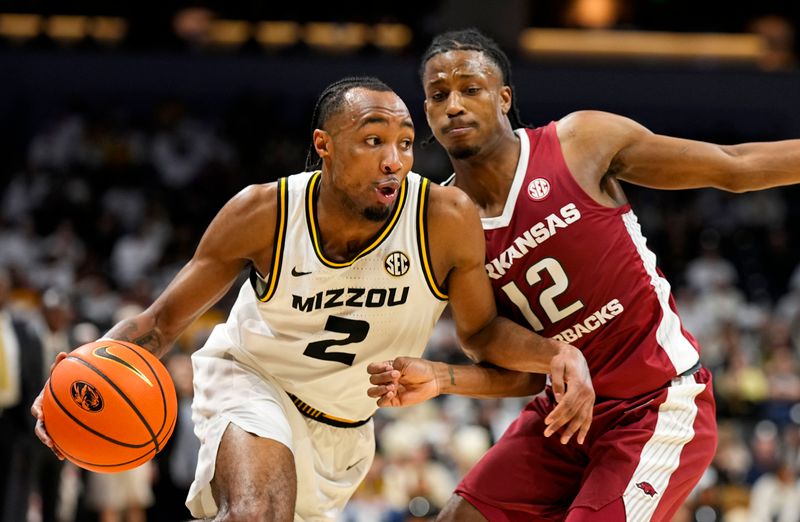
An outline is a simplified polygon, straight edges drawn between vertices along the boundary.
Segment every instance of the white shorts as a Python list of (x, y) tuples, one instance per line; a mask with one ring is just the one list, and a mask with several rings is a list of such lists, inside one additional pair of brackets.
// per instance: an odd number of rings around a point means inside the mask
[(297, 499), (295, 511), (295, 522), (334, 521), (370, 469), (375, 451), (373, 421), (358, 427), (338, 428), (305, 417), (298, 411), (285, 391), (272, 379), (257, 372), (228, 355), (224, 357), (211, 357), (194, 354), (193, 361), (195, 394), (192, 407), (195, 432), (201, 442), (195, 478), (189, 492), (186, 504), (195, 518), (211, 518), (217, 514), (217, 506), (212, 495), (210, 483), (214, 475), (217, 451), (223, 434), (229, 423), (233, 423), (247, 432), (282, 443), (293, 451), (297, 476)]

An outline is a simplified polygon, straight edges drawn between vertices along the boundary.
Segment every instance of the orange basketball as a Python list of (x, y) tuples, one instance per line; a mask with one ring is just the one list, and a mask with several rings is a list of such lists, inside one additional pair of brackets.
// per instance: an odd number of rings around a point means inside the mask
[(174, 384), (166, 369), (155, 356), (148, 351), (131, 343), (118, 341), (98, 341), (81, 346), (73, 351), (54, 368), (45, 388), (42, 405), (46, 429), (55, 444), (65, 457), (80, 467), (97, 472), (117, 472), (136, 467), (149, 460), (164, 447), (175, 427), (177, 415), (177, 402)]

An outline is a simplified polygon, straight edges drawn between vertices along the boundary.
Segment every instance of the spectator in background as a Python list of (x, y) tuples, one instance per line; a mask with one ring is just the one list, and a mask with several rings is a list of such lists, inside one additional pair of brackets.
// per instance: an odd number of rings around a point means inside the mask
[(774, 347), (765, 365), (766, 378), (769, 384), (768, 399), (765, 405), (765, 412), (768, 418), (779, 426), (783, 426), (790, 422), (791, 411), (795, 404), (800, 403), (800, 375), (798, 375), (798, 366), (795, 354), (788, 344)]
[(0, 265), (24, 274), (27, 280), (28, 272), (41, 256), (41, 241), (36, 233), (34, 220), (28, 216), (18, 216), (15, 224), (0, 221)]
[(158, 476), (154, 485), (155, 502), (147, 517), (152, 522), (168, 522), (191, 519), (191, 515), (184, 503), (194, 477), (200, 442), (193, 432), (194, 426), (191, 419), (191, 404), (193, 393), (191, 357), (184, 353), (173, 351), (164, 362), (173, 380), (178, 398), (178, 406), (177, 425), (171, 438), (163, 450), (156, 458), (158, 469)]
[(185, 106), (176, 100), (162, 104), (157, 110), (156, 117), (158, 128), (152, 142), (152, 160), (162, 184), (170, 189), (177, 191), (184, 189), (200, 177), (211, 163), (218, 161), (225, 162), (230, 161), (232, 154), (230, 147), (218, 138), (212, 130), (204, 122), (187, 116)]
[[(51, 287), (42, 294), (40, 311), (42, 319), (41, 334), (43, 349), (43, 375), (49, 375), (50, 366), (59, 352), (67, 352), (77, 346), (76, 341), (72, 336), (72, 329), (74, 318), (74, 312), (70, 298), (65, 292)], [(35, 444), (34, 480), (41, 500), (41, 522), (56, 522), (61, 479), (64, 463), (54, 456), (50, 450)]]
[(736, 283), (738, 277), (736, 269), (731, 262), (722, 257), (719, 249), (720, 235), (716, 230), (708, 229), (702, 232), (700, 242), (701, 256), (689, 262), (686, 271), (686, 279), (689, 285), (701, 294), (711, 293), (723, 288), (727, 288)]
[(782, 460), (775, 471), (766, 473), (757, 479), (752, 490), (749, 517), (749, 522), (797, 522), (800, 518), (800, 483), (797, 479), (797, 474), (793, 465), (789, 462)]
[(121, 305), (121, 299), (118, 293), (113, 290), (106, 274), (100, 273), (90, 273), (77, 282), (75, 289), (78, 296), (79, 315), (101, 328), (111, 327), (114, 311)]
[(742, 419), (755, 416), (758, 409), (767, 398), (769, 389), (769, 384), (764, 371), (758, 362), (750, 361), (742, 349), (738, 346), (733, 346), (727, 353), (727, 357), (724, 364), (717, 372), (716, 388), (718, 392), (720, 410), (724, 409), (726, 413)]
[(402, 420), (397, 420), (382, 431), (382, 445), (387, 461), (383, 475), (383, 481), (385, 485), (384, 494), (390, 506), (399, 511), (404, 511), (415, 498), (423, 499), (429, 505), (425, 514), (434, 514), (444, 506), (456, 484), (455, 478), (441, 462), (432, 458), (430, 443), (423, 435), (417, 424)]
[(746, 484), (751, 485), (763, 474), (777, 471), (780, 461), (780, 441), (778, 431), (776, 424), (768, 420), (758, 422), (753, 431), (750, 448), (752, 457), (749, 468), (745, 477)]
[(113, 474), (106, 474), (89, 472), (87, 483), (87, 501), (90, 507), (98, 513), (99, 522), (144, 522), (146, 518), (146, 508), (150, 506), (154, 500), (151, 484), (154, 472), (154, 463), (149, 461), (139, 467)]
[(111, 255), (111, 262), (112, 272), (117, 282), (123, 287), (129, 287), (155, 267), (160, 259), (169, 236), (169, 227), (167, 223), (162, 221), (150, 221), (136, 227), (132, 232), (121, 237), (114, 246)]
[(9, 308), (12, 283), (10, 272), (0, 264), (0, 521), (25, 521), (32, 482), (31, 473), (36, 441), (31, 435), (34, 424), (30, 418), (29, 409), (44, 383), (41, 341), (30, 323), (13, 317)]
[(775, 312), (776, 317), (786, 324), (796, 345), (800, 339), (800, 265), (798, 265), (791, 274), (788, 292), (779, 299), (776, 305)]

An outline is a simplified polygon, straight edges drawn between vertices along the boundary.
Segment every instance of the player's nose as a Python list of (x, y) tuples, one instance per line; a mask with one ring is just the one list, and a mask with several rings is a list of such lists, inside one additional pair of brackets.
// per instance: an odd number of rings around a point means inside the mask
[(391, 174), (399, 171), (403, 167), (403, 163), (398, 152), (395, 147), (390, 147), (390, 150), (387, 154), (382, 160), (381, 165), (381, 170), (387, 174)]
[(447, 115), (451, 117), (459, 115), (464, 112), (463, 101), (460, 93), (453, 91), (448, 96), (446, 106), (446, 111)]

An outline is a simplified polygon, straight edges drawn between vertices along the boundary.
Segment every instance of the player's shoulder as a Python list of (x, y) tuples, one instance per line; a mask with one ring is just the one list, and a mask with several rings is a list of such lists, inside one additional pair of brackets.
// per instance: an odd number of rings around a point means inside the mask
[(473, 202), (467, 194), (460, 189), (454, 186), (444, 186), (431, 182), (430, 187), (428, 211), (428, 217), (429, 223), (436, 225), (438, 224), (448, 226), (460, 226), (478, 219), (478, 215), (477, 210)]
[(615, 135), (624, 134), (638, 130), (642, 127), (633, 120), (617, 114), (595, 110), (580, 110), (568, 114), (556, 122), (559, 140), (563, 143), (569, 140), (594, 139), (601, 137), (607, 140)]
[(474, 204), (467, 194), (457, 187), (453, 185), (442, 185), (431, 182), (430, 197), (430, 201), (431, 207), (436, 207), (444, 212), (462, 212), (469, 209), (474, 209)]
[(244, 211), (252, 213), (268, 212), (271, 208), (274, 212), (274, 208), (277, 206), (278, 198), (278, 182), (269, 182), (271, 183), (253, 184), (246, 186), (230, 199), (227, 205), (233, 209), (239, 211)]
[(278, 182), (260, 184), (254, 184), (244, 187), (225, 204), (218, 214), (218, 220), (228, 225), (226, 229), (244, 232), (272, 230), (276, 221), (278, 205)]

